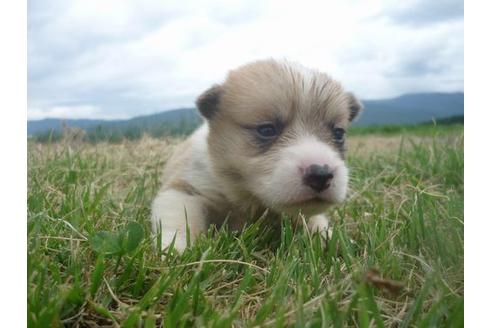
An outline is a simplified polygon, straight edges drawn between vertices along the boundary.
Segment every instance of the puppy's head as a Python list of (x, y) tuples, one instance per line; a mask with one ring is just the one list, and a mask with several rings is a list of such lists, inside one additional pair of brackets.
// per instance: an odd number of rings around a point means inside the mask
[(247, 197), (277, 211), (296, 213), (300, 210), (307, 215), (322, 211), (331, 204), (343, 201), (347, 193), (348, 170), (344, 161), (345, 145), (345, 132), (349, 124), (363, 108), (360, 102), (350, 93), (345, 92), (338, 83), (325, 74), (291, 63), (266, 60), (248, 64), (230, 72), (224, 84), (212, 86), (197, 99), (197, 107), (209, 123), (209, 151), (216, 174), (228, 188), (231, 197)]

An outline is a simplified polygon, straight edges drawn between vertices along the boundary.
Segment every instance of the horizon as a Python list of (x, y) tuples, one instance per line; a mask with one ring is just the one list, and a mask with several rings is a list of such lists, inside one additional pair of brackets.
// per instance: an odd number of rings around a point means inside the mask
[[(162, 109), (155, 112), (143, 114), (122, 118), (110, 119), (112, 118), (81, 118), (59, 117), (49, 117), (38, 119), (27, 119), (27, 122), (32, 122), (48, 120), (72, 120), (103, 121), (108, 121), (106, 122), (115, 121), (125, 121), (137, 118), (142, 117), (150, 116), (167, 112), (185, 110), (195, 110), (197, 106), (193, 106), (187, 107), (174, 108)], [(384, 98), (362, 99), (361, 100), (362, 103), (369, 101), (380, 101), (396, 99), (406, 96), (418, 95), (439, 94), (463, 94), (464, 96), (464, 91), (450, 91), (448, 92), (425, 92), (405, 93), (394, 97)]]

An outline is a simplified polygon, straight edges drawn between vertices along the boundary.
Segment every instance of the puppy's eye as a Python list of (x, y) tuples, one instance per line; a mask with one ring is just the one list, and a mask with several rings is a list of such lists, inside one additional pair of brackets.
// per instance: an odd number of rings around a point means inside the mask
[(345, 134), (345, 130), (342, 128), (333, 128), (332, 132), (334, 137), (335, 141), (340, 142), (342, 142), (344, 140)]
[(266, 139), (270, 139), (276, 137), (278, 133), (276, 128), (275, 125), (269, 123), (267, 124), (263, 124), (258, 126), (256, 129), (257, 132), (260, 137)]

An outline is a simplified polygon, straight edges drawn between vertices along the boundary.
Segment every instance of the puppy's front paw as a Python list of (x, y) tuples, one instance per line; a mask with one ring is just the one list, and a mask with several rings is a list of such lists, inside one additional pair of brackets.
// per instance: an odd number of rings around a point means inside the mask
[(161, 244), (161, 248), (164, 250), (170, 247), (174, 239), (174, 249), (180, 253), (181, 254), (186, 249), (187, 245), (187, 243), (186, 234), (178, 231), (163, 231), (162, 233)]
[(307, 223), (310, 232), (313, 233), (319, 232), (324, 238), (326, 238), (330, 239), (332, 235), (332, 230), (329, 225), (329, 220), (326, 215), (322, 214), (321, 214), (310, 217)]
[(158, 194), (155, 199), (152, 206), (152, 215), (153, 229), (156, 234), (161, 230), (161, 245), (162, 249), (168, 248), (174, 240), (174, 248), (181, 254), (187, 246), (187, 231), (189, 231), (189, 240), (191, 244), (198, 234), (206, 230), (206, 220), (204, 214), (205, 211), (200, 198), (172, 189), (165, 189)]

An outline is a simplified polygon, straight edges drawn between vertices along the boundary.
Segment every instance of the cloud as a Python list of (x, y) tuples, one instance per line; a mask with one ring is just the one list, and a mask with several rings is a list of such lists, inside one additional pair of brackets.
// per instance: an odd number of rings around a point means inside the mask
[(41, 119), (47, 117), (66, 118), (77, 119), (88, 119), (96, 117), (101, 118), (111, 118), (113, 119), (117, 117), (105, 117), (103, 113), (100, 108), (90, 105), (81, 105), (77, 106), (57, 106), (44, 109), (35, 108), (31, 108), (28, 112), (28, 120), (36, 120)]
[[(380, 1), (365, 3), (342, 0), (326, 2), (308, 1), (294, 4), (282, 1), (190, 1), (178, 2), (113, 0), (109, 1), (81, 0), (65, 1), (57, 0), (31, 1), (28, 6), (28, 117), (52, 117), (61, 113), (52, 108), (82, 108), (90, 105), (98, 110), (84, 112), (95, 117), (128, 117), (180, 107), (192, 106), (195, 97), (211, 84), (223, 80), (228, 70), (251, 60), (270, 57), (290, 59), (327, 72), (343, 82), (345, 86), (364, 98), (386, 97), (414, 91), (454, 91), (463, 89), (463, 20), (453, 1), (449, 10), (441, 0), (432, 5), (416, 0), (404, 3)], [(439, 8), (434, 20), (426, 18), (428, 8)], [(77, 112), (66, 110), (67, 115)]]
[(412, 26), (418, 27), (423, 25), (432, 24), (456, 20), (462, 20), (464, 12), (464, 0), (435, 0), (431, 1), (425, 0), (409, 0), (405, 1), (390, 1), (386, 10), (384, 10), (382, 14), (397, 24), (408, 24)]

